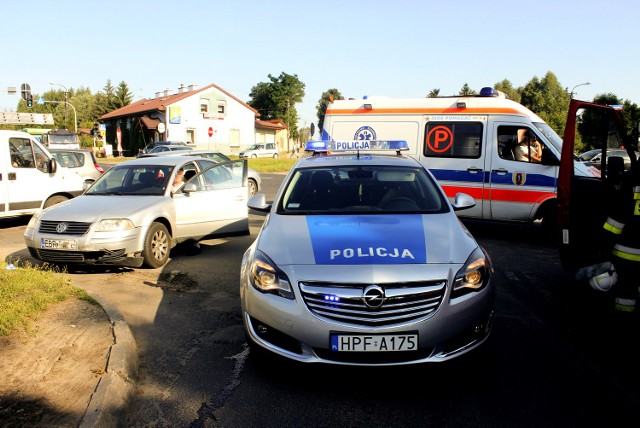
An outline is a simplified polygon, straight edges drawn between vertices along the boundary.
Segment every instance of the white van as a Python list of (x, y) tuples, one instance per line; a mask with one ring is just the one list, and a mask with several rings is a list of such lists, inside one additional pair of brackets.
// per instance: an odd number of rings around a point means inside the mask
[[(560, 137), (538, 116), (520, 104), (510, 100), (503, 94), (491, 88), (484, 88), (478, 96), (402, 99), (372, 98), (337, 100), (327, 106), (321, 138), (327, 140), (406, 140), (410, 147), (409, 154), (429, 168), (452, 201), (459, 191), (470, 195), (477, 201), (474, 208), (458, 212), (459, 216), (491, 220), (521, 221), (526, 222), (543, 219), (552, 227), (557, 219), (557, 180), (562, 141)], [(597, 175), (594, 169), (576, 162), (576, 175)], [(531, 143), (524, 142), (525, 136), (531, 136)]]
[(77, 196), (83, 192), (83, 179), (66, 168), (59, 168), (55, 160), (43, 145), (39, 143), (30, 135), (25, 132), (17, 131), (0, 130), (0, 218), (14, 216), (34, 214), (42, 209)]

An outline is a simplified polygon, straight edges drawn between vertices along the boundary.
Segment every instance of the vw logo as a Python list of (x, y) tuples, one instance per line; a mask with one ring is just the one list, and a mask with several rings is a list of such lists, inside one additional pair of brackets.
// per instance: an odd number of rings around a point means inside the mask
[(67, 223), (61, 222), (63, 223), (59, 223), (56, 227), (56, 232), (60, 234), (64, 233), (67, 229), (68, 226)]
[(366, 306), (370, 308), (380, 308), (385, 300), (384, 289), (376, 285), (371, 285), (366, 287), (362, 295), (362, 299)]

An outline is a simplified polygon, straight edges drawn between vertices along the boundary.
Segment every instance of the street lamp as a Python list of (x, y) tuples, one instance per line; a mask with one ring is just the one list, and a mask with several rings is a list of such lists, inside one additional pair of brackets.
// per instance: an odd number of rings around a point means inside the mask
[(63, 85), (58, 83), (50, 82), (50, 85), (57, 85), (62, 87), (63, 89), (64, 87), (65, 103), (65, 127), (67, 123), (67, 111), (68, 97), (68, 93), (67, 88)]
[(586, 82), (574, 86), (570, 93), (570, 99), (573, 99), (573, 95), (576, 88), (582, 86), (590, 85), (592, 83), (590, 82)]
[(43, 102), (48, 103), (65, 103), (65, 110), (67, 105), (68, 105), (73, 109), (74, 115), (74, 126), (75, 134), (77, 134), (77, 113), (75, 107), (70, 103), (66, 101), (46, 101), (46, 100)]

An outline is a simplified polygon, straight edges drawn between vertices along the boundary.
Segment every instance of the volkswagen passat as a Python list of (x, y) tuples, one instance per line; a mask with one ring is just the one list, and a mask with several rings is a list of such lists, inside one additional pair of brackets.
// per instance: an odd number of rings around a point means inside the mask
[[(309, 142), (306, 149), (316, 154), (298, 161), (284, 180), (273, 203), (267, 203), (264, 194), (258, 194), (249, 200), (249, 208), (269, 213), (258, 236), (242, 258), (240, 290), (242, 313), (248, 343), (253, 349), (266, 350), (297, 361), (357, 365), (392, 365), (446, 360), (463, 354), (481, 345), (490, 334), (494, 298), (489, 257), (458, 219), (454, 211), (471, 207), (476, 203), (470, 196), (458, 193), (452, 206), (429, 171), (414, 159), (399, 154), (408, 147), (405, 141), (360, 141), (356, 142)], [(387, 149), (398, 154), (372, 154)]]
[(50, 263), (110, 265), (158, 268), (167, 263), (171, 249), (178, 243), (216, 237), (249, 234), (247, 199), (247, 161), (239, 160), (220, 164), (201, 157), (181, 157), (143, 158), (124, 162), (112, 168), (100, 177), (83, 195), (45, 210), (31, 218), (24, 235), (26, 244), (33, 257)]

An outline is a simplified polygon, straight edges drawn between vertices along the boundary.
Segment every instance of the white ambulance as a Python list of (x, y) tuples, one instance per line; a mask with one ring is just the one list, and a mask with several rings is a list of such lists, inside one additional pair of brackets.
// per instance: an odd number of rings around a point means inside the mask
[(25, 132), (18, 131), (0, 130), (0, 218), (33, 214), (47, 207), (72, 198), (83, 192), (83, 179), (76, 174), (66, 168), (59, 168), (55, 160), (43, 145), (39, 143), (30, 135)]
[[(492, 88), (483, 88), (479, 96), (398, 99), (384, 98), (366, 98), (332, 101), (326, 111), (321, 140), (406, 140), (410, 147), (409, 154), (429, 168), (452, 201), (459, 192), (471, 195), (477, 201), (474, 208), (458, 212), (459, 216), (490, 220), (499, 220), (529, 222), (540, 219), (553, 228), (557, 218), (557, 181), (562, 142), (560, 137), (536, 114)], [(576, 162), (576, 175), (597, 175), (599, 171)]]

